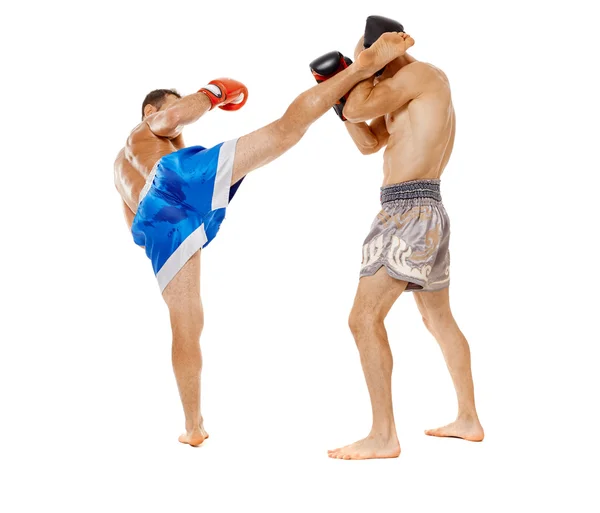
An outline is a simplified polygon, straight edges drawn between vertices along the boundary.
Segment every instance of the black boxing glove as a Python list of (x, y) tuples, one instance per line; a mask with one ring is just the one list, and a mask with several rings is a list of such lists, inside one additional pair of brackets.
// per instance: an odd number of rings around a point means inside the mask
[[(352, 60), (337, 51), (332, 51), (314, 60), (310, 64), (310, 69), (317, 82), (320, 83), (332, 77), (347, 68), (352, 64)], [(349, 93), (347, 93), (332, 107), (343, 122), (347, 119), (343, 116), (343, 110)]]
[[(364, 35), (364, 48), (366, 49), (373, 45), (382, 34), (388, 32), (404, 32), (404, 27), (399, 22), (382, 16), (374, 16), (376, 15), (367, 17)], [(380, 76), (386, 68), (384, 67), (376, 73), (376, 76)]]

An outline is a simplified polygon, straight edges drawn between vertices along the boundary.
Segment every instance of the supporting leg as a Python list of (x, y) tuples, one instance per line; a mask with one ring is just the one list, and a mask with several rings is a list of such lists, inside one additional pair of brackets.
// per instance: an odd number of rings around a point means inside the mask
[(361, 362), (371, 400), (373, 421), (371, 432), (366, 438), (355, 443), (329, 452), (331, 458), (349, 459), (391, 458), (399, 456), (400, 450), (393, 413), (391, 383), (393, 360), (384, 324), (384, 320), (393, 304), (407, 286), (406, 282), (393, 279), (387, 273), (383, 266), (375, 275), (361, 278), (359, 284), (353, 308), (348, 321), (360, 354)]
[(200, 445), (208, 436), (204, 429), (200, 406), (200, 380), (202, 365), (202, 359), (199, 340), (203, 325), (203, 313), (200, 295), (200, 252), (198, 251), (184, 266), (164, 290), (163, 296), (169, 308), (172, 331), (172, 363), (185, 416), (185, 423), (186, 433), (180, 436), (179, 441), (194, 446)]
[(482, 441), (484, 437), (484, 432), (477, 415), (474, 396), (474, 387), (472, 378), (470, 349), (467, 341), (457, 324), (451, 312), (449, 301), (449, 288), (433, 292), (420, 292), (413, 294), (426, 326), (435, 338), (441, 349), (455, 388), (458, 404), (458, 413), (456, 421), (446, 426), (437, 429), (427, 430), (426, 434), (431, 436), (452, 437), (462, 438), (471, 441)]

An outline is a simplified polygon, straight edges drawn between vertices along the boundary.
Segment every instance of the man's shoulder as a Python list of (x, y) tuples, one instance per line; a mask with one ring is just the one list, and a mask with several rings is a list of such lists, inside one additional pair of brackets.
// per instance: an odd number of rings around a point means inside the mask
[(147, 138), (148, 136), (152, 136), (156, 137), (152, 132), (149, 125), (145, 119), (137, 125), (132, 129), (128, 137), (128, 141), (131, 141), (135, 139), (143, 138)]
[(438, 79), (448, 81), (446, 74), (439, 68), (433, 64), (421, 61), (414, 61), (401, 68), (398, 73), (399, 74), (403, 73), (412, 75), (422, 79), (424, 78), (433, 80)]
[(449, 81), (446, 75), (441, 69), (434, 65), (426, 62), (419, 61), (415, 61), (403, 67), (398, 73), (406, 72), (405, 77), (413, 82), (413, 86), (419, 89), (420, 93), (430, 92), (433, 93), (446, 93), (450, 91)]
[(440, 85), (449, 86), (449, 81), (447, 76), (445, 72), (440, 68), (430, 63), (422, 62), (423, 66), (427, 69), (427, 72), (430, 78), (433, 82), (437, 82)]

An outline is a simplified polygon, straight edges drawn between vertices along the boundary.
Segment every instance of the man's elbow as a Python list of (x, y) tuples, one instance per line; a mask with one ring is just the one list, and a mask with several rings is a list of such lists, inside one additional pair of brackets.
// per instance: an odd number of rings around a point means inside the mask
[(376, 145), (368, 145), (370, 146), (362, 145), (358, 147), (358, 148), (362, 155), (370, 155), (378, 152), (380, 148), (378, 144), (374, 144)]
[(368, 116), (366, 111), (362, 105), (350, 104), (346, 104), (346, 105), (343, 111), (343, 114), (347, 121), (354, 123), (359, 123), (365, 121), (367, 121), (372, 118)]
[(365, 120), (360, 118), (362, 113), (360, 107), (356, 102), (346, 102), (343, 111), (343, 115), (348, 122), (353, 123), (357, 123)]
[(175, 133), (181, 123), (182, 115), (178, 108), (170, 108), (165, 111), (164, 116), (163, 122), (165, 131)]
[(179, 134), (179, 127), (181, 123), (182, 115), (176, 108), (171, 108), (160, 113), (148, 123), (151, 131), (157, 136), (162, 137), (173, 138)]

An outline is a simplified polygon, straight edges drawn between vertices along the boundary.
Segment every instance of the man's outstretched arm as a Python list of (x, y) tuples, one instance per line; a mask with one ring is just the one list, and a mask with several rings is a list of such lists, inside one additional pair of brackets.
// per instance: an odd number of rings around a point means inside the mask
[(245, 104), (248, 96), (248, 90), (241, 82), (228, 78), (220, 78), (212, 81), (197, 92), (180, 99), (168, 108), (149, 116), (146, 120), (151, 130), (155, 135), (172, 139), (177, 138), (181, 133), (183, 127), (196, 121), (209, 110), (216, 106), (224, 110), (237, 110)]

